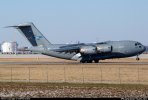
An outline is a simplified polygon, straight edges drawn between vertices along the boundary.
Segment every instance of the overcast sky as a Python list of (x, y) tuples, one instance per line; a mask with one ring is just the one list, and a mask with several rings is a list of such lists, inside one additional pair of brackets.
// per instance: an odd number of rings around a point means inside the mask
[(144, 44), (144, 45), (148, 45), (148, 0), (0, 0), (0, 43), (4, 41), (17, 41), (19, 44), (19, 46), (31, 46), (27, 40), (14, 29), (10, 28), (2, 28), (10, 25), (15, 25), (26, 22), (33, 22), (36, 26), (45, 36), (52, 43), (77, 43), (78, 41), (87, 43), (94, 42), (99, 42), (111, 40), (115, 41), (118, 40), (133, 40), (138, 41)]

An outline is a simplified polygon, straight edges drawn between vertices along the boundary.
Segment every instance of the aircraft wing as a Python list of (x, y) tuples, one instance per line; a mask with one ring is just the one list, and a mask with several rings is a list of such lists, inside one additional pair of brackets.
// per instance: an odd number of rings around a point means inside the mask
[(74, 44), (72, 45), (61, 46), (59, 49), (53, 49), (53, 51), (58, 52), (79, 52), (80, 51), (80, 47), (86, 44)]
[(54, 49), (51, 51), (60, 52), (79, 52), (80, 48), (78, 47), (66, 47), (64, 48)]

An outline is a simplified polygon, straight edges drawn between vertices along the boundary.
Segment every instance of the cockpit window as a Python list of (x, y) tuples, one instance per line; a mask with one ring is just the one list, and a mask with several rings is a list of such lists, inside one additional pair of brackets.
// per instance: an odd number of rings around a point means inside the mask
[(135, 46), (141, 45), (142, 44), (138, 42), (134, 44), (136, 45)]
[(135, 47), (136, 46), (139, 44), (135, 43)]

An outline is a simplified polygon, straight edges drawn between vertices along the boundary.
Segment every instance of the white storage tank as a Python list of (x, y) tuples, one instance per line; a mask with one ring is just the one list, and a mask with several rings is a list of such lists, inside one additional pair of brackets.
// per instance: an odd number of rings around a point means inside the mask
[(13, 54), (17, 53), (17, 50), (18, 46), (17, 42), (3, 42), (1, 46), (1, 49), (2, 53), (7, 54)]

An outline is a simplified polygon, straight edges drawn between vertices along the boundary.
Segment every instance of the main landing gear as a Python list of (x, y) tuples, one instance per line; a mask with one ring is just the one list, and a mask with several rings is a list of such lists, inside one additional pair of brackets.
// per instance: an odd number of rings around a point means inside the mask
[(94, 60), (95, 63), (99, 63), (99, 60)]
[(87, 60), (89, 61), (80, 61), (80, 63), (92, 63), (92, 60)]
[(99, 60), (85, 60), (87, 61), (80, 61), (80, 63), (93, 63), (93, 61), (96, 63), (99, 63)]

